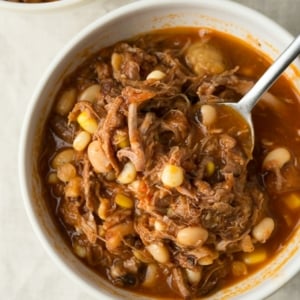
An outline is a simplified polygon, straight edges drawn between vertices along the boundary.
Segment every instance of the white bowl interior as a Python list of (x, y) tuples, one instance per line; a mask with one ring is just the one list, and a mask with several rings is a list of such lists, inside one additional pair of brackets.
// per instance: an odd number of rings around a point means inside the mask
[[(116, 288), (112, 290), (110, 284), (102, 279), (79, 261), (71, 252), (61, 237), (50, 216), (43, 200), (40, 180), (38, 174), (37, 158), (40, 147), (39, 143), (46, 116), (49, 112), (56, 93), (60, 86), (62, 79), (79, 65), (90, 54), (103, 47), (113, 43), (156, 28), (180, 26), (208, 27), (232, 34), (247, 41), (273, 59), (285, 48), (292, 38), (287, 32), (270, 20), (254, 11), (232, 2), (213, 0), (184, 0), (162, 1), (149, 0), (133, 3), (108, 14), (89, 26), (75, 37), (61, 52), (51, 64), (37, 88), (27, 112), (21, 140), (20, 155), (20, 172), (21, 186), (25, 202), (26, 209), (35, 231), (51, 257), (75, 280), (86, 287), (93, 294), (104, 299), (112, 297), (123, 299), (148, 299), (147, 297), (133, 294)], [(207, 299), (233, 299), (242, 295), (244, 299), (261, 299), (269, 295), (291, 278), (300, 269), (300, 228), (293, 236), (288, 244), (267, 267), (236, 285), (223, 290)], [(300, 95), (300, 63), (299, 58), (287, 72), (287, 76), (292, 80)]]

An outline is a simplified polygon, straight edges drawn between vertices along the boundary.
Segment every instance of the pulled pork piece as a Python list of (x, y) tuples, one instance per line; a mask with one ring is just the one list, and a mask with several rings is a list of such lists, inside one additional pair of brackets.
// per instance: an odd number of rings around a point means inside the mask
[(135, 103), (130, 103), (128, 109), (128, 126), (129, 138), (131, 149), (122, 149), (118, 151), (118, 158), (121, 159), (122, 157), (126, 157), (130, 159), (134, 165), (136, 169), (136, 171), (143, 171), (145, 167), (145, 155), (141, 141), (140, 135), (137, 126), (137, 104)]
[(122, 89), (122, 96), (126, 99), (127, 103), (134, 103), (139, 104), (151, 99), (156, 95), (156, 93), (152, 91), (144, 89), (137, 89), (129, 86)]
[(127, 235), (131, 235), (134, 234), (133, 224), (130, 220), (129, 222), (115, 225), (116, 226), (111, 227), (105, 232), (106, 247), (110, 253), (118, 253), (118, 251), (123, 251), (119, 249), (122, 245), (121, 244), (123, 240)]
[(182, 295), (184, 299), (189, 299), (191, 295), (190, 291), (185, 282), (182, 272), (182, 270), (178, 268), (174, 268), (172, 271), (172, 281), (173, 283), (179, 291), (181, 295)]
[(188, 122), (184, 113), (179, 110), (174, 109), (169, 111), (164, 115), (160, 125), (161, 127), (162, 132), (167, 131), (172, 132), (174, 136), (174, 143), (179, 143), (187, 138), (189, 126)]
[(83, 169), (82, 174), (83, 180), (84, 196), (86, 200), (86, 206), (89, 211), (94, 212), (96, 211), (97, 202), (92, 192), (92, 187), (95, 183), (95, 181), (91, 179), (91, 166), (90, 162), (87, 157), (87, 155), (85, 155), (83, 161)]
[(120, 168), (117, 160), (116, 159), (112, 143), (111, 135), (117, 128), (121, 126), (122, 122), (122, 117), (119, 112), (121, 106), (123, 102), (123, 97), (116, 97), (113, 101), (106, 105), (107, 114), (104, 121), (101, 129), (97, 133), (100, 137), (102, 141), (102, 146), (106, 156), (109, 159), (110, 163), (118, 175), (119, 171), (120, 173)]
[(82, 230), (86, 236), (90, 243), (92, 243), (92, 244), (96, 242), (98, 235), (97, 230), (97, 226), (94, 217), (92, 213), (87, 213), (79, 218), (80, 222), (79, 225), (80, 230)]

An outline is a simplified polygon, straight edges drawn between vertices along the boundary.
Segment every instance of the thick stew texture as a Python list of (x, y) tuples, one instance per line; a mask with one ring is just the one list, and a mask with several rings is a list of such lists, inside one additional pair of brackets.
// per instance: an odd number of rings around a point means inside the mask
[(101, 50), (65, 79), (56, 97), (56, 101), (46, 124), (40, 156), (41, 174), (44, 184), (45, 198), (55, 221), (75, 254), (85, 263), (114, 285), (152, 296), (187, 299), (204, 296), (243, 279), (270, 261), (284, 245), (298, 223), (300, 207), (300, 172), (298, 162), (300, 152), (299, 97), (286, 78), (282, 77), (270, 91), (265, 94), (253, 113), (255, 129), (255, 148), (252, 157), (248, 152), (249, 127), (235, 114), (215, 103), (238, 101), (252, 86), (270, 63), (264, 56), (243, 42), (227, 35), (203, 28), (178, 28), (151, 32)]

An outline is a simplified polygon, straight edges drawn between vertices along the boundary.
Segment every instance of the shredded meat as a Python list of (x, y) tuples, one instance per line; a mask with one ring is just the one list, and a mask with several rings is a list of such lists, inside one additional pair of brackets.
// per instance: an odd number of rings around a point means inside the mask
[[(229, 130), (224, 130), (222, 126), (222, 116), (211, 126), (207, 126), (202, 122), (201, 105), (230, 100), (236, 101), (253, 83), (238, 75), (238, 66), (217, 74), (207, 74), (201, 77), (188, 68), (183, 58), (184, 50), (190, 45), (191, 40), (179, 45), (175, 40), (172, 49), (163, 49), (164, 39), (141, 37), (135, 41), (119, 43), (102, 51), (102, 56), (90, 64), (76, 81), (79, 90), (96, 82), (100, 87), (100, 95), (95, 102), (77, 101), (67, 118), (54, 115), (50, 121), (52, 130), (64, 147), (71, 144), (78, 133), (84, 131), (77, 123), (78, 114), (85, 110), (98, 124), (97, 131), (90, 134), (90, 141), (99, 140), (110, 167), (101, 172), (93, 168), (85, 146), (71, 162), (76, 168), (76, 176), (81, 178), (80, 194), (68, 198), (64, 193), (64, 188), (72, 178), (53, 186), (52, 193), (59, 197), (58, 210), (60, 218), (72, 234), (73, 243), (85, 248), (85, 258), (91, 266), (104, 266), (108, 277), (113, 284), (121, 286), (138, 286), (147, 276), (146, 268), (149, 263), (155, 266), (159, 276), (169, 276), (169, 287), (186, 299), (201, 296), (211, 292), (228, 272), (235, 252), (252, 252), (259, 242), (251, 237), (251, 230), (267, 212), (265, 206), (267, 198), (256, 177), (255, 170), (249, 173), (249, 160), (243, 147), (242, 138), (238, 135), (234, 120), (229, 120)], [(203, 242), (192, 243), (178, 237), (183, 229), (198, 228), (208, 233)], [(182, 172), (182, 179), (178, 185), (167, 184), (161, 177), (167, 165)], [(163, 74), (159, 80), (147, 79), (147, 75), (154, 70), (158, 70)], [(185, 269), (201, 273), (198, 281), (191, 281)], [(164, 257), (157, 258), (157, 252)]]
[(122, 121), (122, 117), (119, 112), (120, 106), (122, 105), (123, 101), (122, 97), (117, 97), (111, 102), (106, 106), (107, 114), (102, 127), (98, 132), (98, 134), (102, 140), (103, 146), (102, 146), (106, 156), (110, 161), (110, 163), (114, 169), (118, 174), (119, 171), (119, 165), (116, 159), (114, 151), (112, 144), (112, 139), (111, 137), (116, 129), (121, 126)]

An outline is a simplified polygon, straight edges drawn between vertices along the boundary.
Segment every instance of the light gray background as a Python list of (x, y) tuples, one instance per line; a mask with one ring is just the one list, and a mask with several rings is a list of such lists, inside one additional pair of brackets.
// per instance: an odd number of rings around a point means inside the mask
[(234, 1), (237, 2), (257, 10), (269, 17), (275, 21), (286, 29), (291, 33), (296, 36), (300, 33), (300, 0), (238, 0)]
[[(17, 152), (21, 126), (28, 101), (41, 75), (58, 50), (77, 32), (99, 16), (112, 9), (134, 0), (83, 0), (81, 7), (73, 7), (62, 12), (36, 13), (17, 12), (0, 9), (0, 149), (0, 295), (0, 299), (7, 300), (94, 300), (62, 273), (46, 254), (34, 234), (25, 214), (18, 183)], [(300, 0), (240, 0), (238, 1), (266, 14), (295, 35), (300, 31)], [(300, 300), (300, 274), (267, 300), (281, 300), (285, 298), (292, 300)]]

